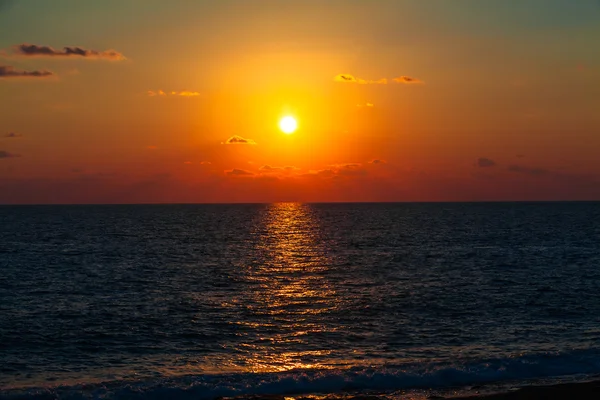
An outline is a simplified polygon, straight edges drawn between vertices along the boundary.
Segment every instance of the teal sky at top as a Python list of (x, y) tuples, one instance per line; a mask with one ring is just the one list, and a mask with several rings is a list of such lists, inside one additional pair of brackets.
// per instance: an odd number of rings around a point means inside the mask
[[(236, 23), (257, 15), (286, 18), (285, 23), (290, 25), (290, 35), (303, 30), (310, 35), (310, 29), (319, 24), (321, 16), (328, 16), (331, 26), (340, 26), (340, 32), (351, 36), (362, 42), (386, 42), (390, 40), (408, 41), (434, 33), (444, 33), (488, 35), (520, 35), (537, 32), (554, 33), (574, 29), (597, 28), (600, 23), (600, 2), (596, 0), (431, 0), (427, 1), (419, 0), (335, 0), (331, 1), (301, 0), (222, 0), (218, 1), (186, 0), (173, 1), (153, 0), (105, 0), (101, 1), (61, 0), (12, 0), (0, 15), (0, 44), (4, 46), (19, 42), (45, 42), (59, 46), (71, 42), (90, 44), (119, 39), (127, 41), (126, 35), (134, 37), (160, 36), (167, 28), (191, 29), (194, 33), (203, 32), (207, 35), (218, 33), (210, 30), (221, 22)], [(234, 31), (236, 26), (228, 26)]]

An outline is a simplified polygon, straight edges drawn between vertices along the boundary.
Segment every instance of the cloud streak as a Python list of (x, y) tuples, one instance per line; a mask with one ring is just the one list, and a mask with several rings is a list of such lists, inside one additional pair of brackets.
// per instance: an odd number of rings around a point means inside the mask
[(226, 169), (225, 174), (229, 176), (242, 177), (248, 177), (256, 175), (253, 172), (245, 170), (239, 169), (233, 169), (231, 170), (227, 170)]
[(11, 132), (3, 136), (5, 138), (9, 138), (13, 139), (16, 138), (20, 138), (24, 135), (13, 132)]
[[(350, 74), (339, 74), (334, 77), (334, 81), (339, 83), (360, 84), (388, 84), (389, 80), (386, 78), (382, 78), (378, 80), (369, 80), (356, 77)], [(424, 84), (424, 81), (413, 77), (403, 75), (392, 79), (390, 81), (400, 84)]]
[(47, 78), (55, 76), (55, 73), (45, 70), (34, 70), (32, 71), (18, 70), (11, 66), (0, 66), (0, 79), (19, 78)]
[(388, 79), (384, 78), (377, 80), (367, 80), (360, 78), (358, 78), (350, 74), (339, 74), (334, 77), (335, 82), (343, 83), (364, 84), (388, 84)]
[(497, 164), (496, 162), (488, 158), (482, 157), (477, 160), (477, 166), (481, 168), (487, 168), (496, 166)]
[(223, 144), (230, 145), (243, 145), (245, 144), (250, 145), (254, 145), (258, 144), (253, 140), (251, 139), (247, 139), (237, 135), (235, 135), (231, 137)]
[(151, 97), (160, 96), (171, 96), (192, 97), (196, 97), (201, 95), (201, 93), (194, 91), (186, 91), (188, 90), (180, 91), (174, 91), (166, 92), (162, 90), (155, 91), (151, 90), (149, 90), (148, 92), (147, 90), (147, 95)]
[(401, 77), (393, 78), (392, 80), (397, 83), (402, 84), (421, 84), (425, 83), (422, 80), (415, 78), (407, 76), (399, 76)]
[(19, 157), (18, 155), (10, 153), (6, 151), (0, 150), (0, 159), (14, 158)]
[(543, 176), (548, 175), (551, 173), (549, 170), (542, 168), (535, 168), (518, 165), (512, 165), (508, 167), (509, 171), (517, 173), (525, 174), (533, 176)]
[(49, 46), (42, 46), (24, 43), (13, 47), (13, 54), (18, 56), (27, 57), (65, 58), (103, 59), (113, 61), (120, 61), (126, 59), (122, 53), (114, 50), (109, 50), (101, 51), (85, 49), (80, 47), (72, 47), (66, 46), (61, 50), (57, 50)]

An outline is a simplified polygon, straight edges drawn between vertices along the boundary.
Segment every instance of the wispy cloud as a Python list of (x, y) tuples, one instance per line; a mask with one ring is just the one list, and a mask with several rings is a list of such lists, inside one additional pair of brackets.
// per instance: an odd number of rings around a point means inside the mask
[(345, 83), (366, 84), (388, 84), (388, 79), (384, 78), (377, 80), (367, 80), (360, 78), (358, 78), (350, 74), (339, 74), (334, 77), (335, 82)]
[(330, 165), (323, 169), (317, 170), (311, 170), (307, 173), (300, 176), (304, 177), (332, 178), (337, 178), (346, 177), (366, 175), (368, 173), (362, 164), (356, 163), (348, 163), (344, 164), (336, 164)]
[(422, 80), (415, 78), (407, 76), (399, 76), (401, 77), (393, 78), (392, 80), (397, 83), (404, 84), (421, 84), (425, 83)]
[(4, 135), (3, 137), (6, 138), (19, 138), (23, 137), (23, 135), (18, 133), (12, 132), (9, 133)]
[(256, 175), (253, 172), (245, 170), (239, 169), (231, 169), (233, 170), (228, 170), (224, 171), (226, 175), (231, 176), (244, 177), (248, 177)]
[(259, 172), (268, 174), (271, 173), (289, 173), (300, 170), (298, 167), (292, 166), (285, 166), (281, 167), (268, 165), (264, 165), (259, 168)]
[(174, 91), (166, 92), (162, 90), (152, 91), (154, 90), (149, 90), (148, 92), (147, 90), (147, 95), (151, 97), (158, 96), (173, 96), (190, 97), (194, 97), (199, 96), (202, 94), (201, 93), (194, 91), (190, 91), (186, 90), (182, 91)]
[(383, 165), (387, 164), (387, 161), (380, 159), (375, 159), (371, 161), (368, 163), (375, 165)]
[(47, 78), (55, 76), (55, 73), (45, 70), (34, 70), (32, 71), (18, 70), (11, 66), (0, 66), (0, 79), (5, 78), (3, 79), (14, 78)]
[(374, 107), (374, 105), (375, 104), (368, 102), (364, 104), (357, 104), (357, 107), (361, 108), (364, 107)]
[(524, 166), (520, 165), (512, 165), (508, 167), (508, 170), (512, 172), (530, 175), (535, 176), (540, 176), (549, 175), (551, 172), (548, 170), (543, 168), (529, 167)]
[(18, 56), (29, 57), (42, 57), (67, 58), (103, 59), (113, 61), (118, 61), (126, 59), (123, 54), (115, 50), (109, 50), (101, 51), (85, 49), (80, 47), (65, 47), (61, 50), (57, 50), (49, 46), (41, 46), (33, 44), (28, 44), (26, 43), (13, 46), (13, 54)]
[(485, 157), (482, 157), (477, 160), (477, 166), (482, 168), (493, 167), (497, 165), (498, 164), (494, 161), (490, 159)]
[(0, 159), (15, 158), (20, 156), (6, 151), (0, 150)]
[(256, 145), (255, 141), (251, 139), (247, 139), (237, 135), (235, 135), (231, 137), (225, 142), (221, 144), (233, 145), (236, 144), (241, 144)]

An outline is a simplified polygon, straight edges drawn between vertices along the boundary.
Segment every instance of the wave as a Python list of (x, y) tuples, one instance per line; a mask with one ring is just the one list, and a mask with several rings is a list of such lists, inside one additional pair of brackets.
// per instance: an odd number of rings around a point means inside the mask
[(325, 394), (364, 391), (384, 392), (413, 389), (439, 389), (479, 384), (483, 384), (578, 375), (588, 377), (600, 373), (600, 352), (579, 351), (570, 353), (537, 355), (528, 355), (519, 357), (473, 361), (460, 364), (438, 363), (410, 363), (394, 366), (355, 368), (340, 370), (301, 370), (273, 373), (210, 374), (135, 381), (114, 381), (101, 383), (48, 387), (0, 389), (0, 400), (61, 399), (187, 399), (210, 400), (222, 397), (285, 395)]

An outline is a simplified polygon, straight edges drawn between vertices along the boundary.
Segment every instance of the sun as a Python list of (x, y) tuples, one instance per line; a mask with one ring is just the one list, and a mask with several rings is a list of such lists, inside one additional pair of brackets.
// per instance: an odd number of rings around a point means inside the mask
[(295, 118), (291, 116), (284, 116), (279, 122), (279, 126), (282, 132), (286, 134), (292, 134), (297, 128), (297, 122)]

